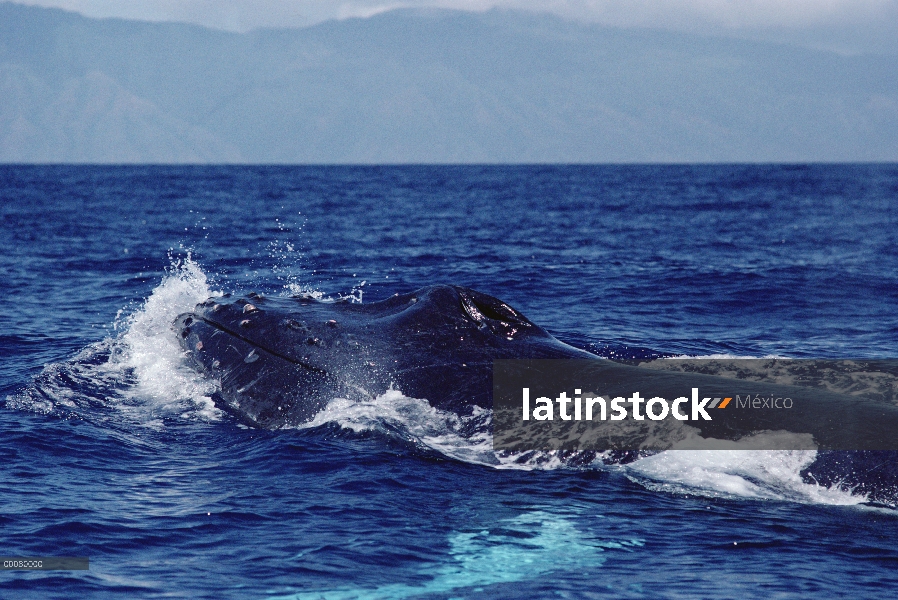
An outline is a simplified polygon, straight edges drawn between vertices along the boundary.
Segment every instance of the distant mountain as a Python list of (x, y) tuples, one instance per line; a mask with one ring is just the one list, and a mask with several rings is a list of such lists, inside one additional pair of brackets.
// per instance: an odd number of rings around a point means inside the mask
[(542, 15), (505, 11), (481, 13), (399, 10), (369, 18), (328, 22), (302, 29), (227, 33), (190, 25), (90, 19), (64, 11), (0, 3), (0, 162), (237, 162), (270, 163), (521, 162), (898, 161), (898, 56), (847, 56), (786, 46), (647, 30), (589, 26)]

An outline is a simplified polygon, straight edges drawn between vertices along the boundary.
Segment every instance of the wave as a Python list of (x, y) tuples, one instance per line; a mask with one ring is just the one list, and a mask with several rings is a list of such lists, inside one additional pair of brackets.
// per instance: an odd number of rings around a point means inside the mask
[[(336, 397), (310, 421), (298, 427), (312, 430), (330, 424), (355, 432), (375, 432), (458, 461), (501, 469), (602, 469), (618, 471), (647, 488), (668, 493), (840, 505), (862, 504), (870, 498), (863, 490), (835, 482), (824, 485), (802, 474), (816, 459), (816, 451), (720, 450), (671, 450), (648, 456), (577, 452), (496, 452), (492, 445), (492, 411), (476, 408), (470, 415), (462, 416), (435, 408), (425, 399), (406, 397), (400, 390), (392, 389), (368, 401), (354, 401)], [(176, 421), (220, 421), (227, 417), (212, 401), (219, 385), (189, 367), (170, 327), (177, 314), (192, 310), (196, 304), (223, 292), (213, 289), (205, 272), (189, 255), (184, 260), (174, 260), (162, 280), (137, 310), (116, 320), (115, 335), (91, 345), (66, 362), (47, 365), (30, 386), (7, 398), (7, 407), (130, 427), (161, 429)], [(347, 295), (354, 301), (361, 301), (361, 285)], [(659, 368), (676, 368), (673, 362), (655, 361)], [(296, 293), (296, 282), (289, 282), (284, 293)], [(787, 381), (791, 375), (784, 371), (777, 376)], [(895, 385), (895, 379), (886, 382), (878, 381), (878, 385)], [(303, 290), (320, 298), (325, 296), (313, 290)], [(692, 358), (735, 358), (722, 356)]]
[(218, 420), (223, 414), (213, 405), (212, 396), (217, 389), (216, 383), (202, 377), (186, 365), (182, 358), (182, 351), (172, 333), (171, 323), (178, 314), (192, 309), (199, 301), (221, 294), (211, 289), (206, 274), (189, 256), (182, 260), (174, 260), (163, 279), (137, 311), (125, 316), (121, 310), (113, 327), (117, 335), (89, 345), (68, 361), (47, 365), (30, 386), (7, 398), (7, 407), (55, 415), (65, 418), (85, 418), (95, 421), (103, 409), (114, 409), (128, 424), (157, 429), (163, 427), (164, 419)]

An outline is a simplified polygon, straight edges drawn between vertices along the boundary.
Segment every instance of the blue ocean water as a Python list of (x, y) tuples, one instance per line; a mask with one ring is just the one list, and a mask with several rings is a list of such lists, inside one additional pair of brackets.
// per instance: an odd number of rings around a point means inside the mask
[(249, 429), (217, 409), (210, 399), (216, 385), (188, 369), (170, 327), (173, 318), (215, 292), (308, 293), (370, 302), (436, 283), (460, 284), (501, 298), (564, 341), (607, 357), (686, 356), (894, 357), (898, 343), (898, 165), (720, 166), (93, 167), (79, 166), (0, 166), (1, 273), (8, 292), (0, 318), (0, 521), (4, 556), (90, 556), (90, 571), (0, 572), (1, 597), (392, 598), (894, 597), (898, 591), (898, 511), (839, 486), (821, 487), (801, 476), (813, 452), (669, 452), (617, 466), (573, 465), (547, 458), (538, 464), (497, 463), (487, 436), (461, 436), (448, 416), (394, 390), (363, 406), (334, 401), (309, 427), (270, 431)]

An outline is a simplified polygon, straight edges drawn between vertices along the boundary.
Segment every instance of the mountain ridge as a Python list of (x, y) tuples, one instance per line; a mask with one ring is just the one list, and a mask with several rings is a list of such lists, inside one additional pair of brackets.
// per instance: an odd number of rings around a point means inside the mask
[(777, 44), (641, 29), (617, 29), (510, 11), (467, 12), (396, 10), (361, 19), (325, 22), (298, 29), (259, 29), (241, 35), (192, 25), (89, 18), (65, 11), (0, 3), (0, 98), (0, 162), (341, 163), (740, 162), (898, 161), (898, 68), (888, 55), (846, 56)]

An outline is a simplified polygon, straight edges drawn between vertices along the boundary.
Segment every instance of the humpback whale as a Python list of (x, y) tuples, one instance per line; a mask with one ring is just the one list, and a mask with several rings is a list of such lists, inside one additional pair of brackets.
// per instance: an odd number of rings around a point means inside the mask
[[(173, 326), (190, 365), (221, 383), (215, 404), (252, 426), (273, 429), (308, 422), (335, 397), (368, 400), (392, 388), (414, 398), (426, 399), (435, 408), (469, 415), (475, 407), (493, 408), (493, 369), (495, 359), (589, 359), (590, 369), (624, 393), (633, 383), (650, 381), (672, 390), (684, 381), (734, 381), (706, 375), (661, 372), (608, 360), (559, 341), (505, 302), (486, 294), (459, 286), (435, 285), (377, 302), (321, 301), (309, 295), (269, 297), (254, 293), (239, 298), (227, 294), (209, 299), (175, 319)], [(814, 393), (820, 407), (813, 417), (790, 416), (782, 422), (789, 431), (810, 433), (827, 450), (801, 475), (822, 483), (849, 482), (862, 491), (872, 490), (871, 498), (894, 499), (898, 485), (898, 463), (893, 446), (898, 440), (898, 408), (889, 403), (860, 402), (846, 405), (840, 395), (820, 390)], [(750, 421), (690, 421), (704, 436), (735, 440), (760, 429), (776, 429), (778, 422), (767, 416)], [(738, 390), (764, 394), (787, 393), (795, 387), (739, 380)]]
[[(692, 386), (720, 390), (720, 396), (742, 393), (767, 397), (799, 397), (809, 389), (696, 373), (672, 372), (612, 361), (562, 343), (502, 300), (464, 287), (437, 285), (369, 304), (318, 300), (308, 295), (285, 298), (250, 294), (245, 297), (213, 297), (175, 319), (174, 327), (191, 364), (221, 383), (218, 403), (254, 426), (273, 429), (308, 422), (334, 398), (371, 399), (394, 387), (409, 397), (425, 399), (439, 409), (467, 415), (474, 408), (505, 408), (505, 396), (492, 398), (499, 386), (497, 360), (518, 359), (566, 359), (564, 365), (575, 364), (612, 397), (625, 397), (646, 386), (671, 399), (686, 394)], [(898, 450), (898, 406), (849, 397), (820, 388), (812, 390), (812, 401), (804, 402), (803, 410), (728, 410), (712, 420), (693, 419), (688, 423), (706, 436), (730, 441), (752, 432), (775, 430), (811, 434), (822, 449)]]
[(578, 358), (597, 359), (593, 354), (562, 343), (501, 300), (464, 287), (437, 285), (369, 304), (335, 301), (322, 302), (307, 295), (287, 298), (251, 294), (240, 298), (226, 296), (207, 300), (190, 313), (179, 315), (174, 324), (181, 344), (195, 368), (221, 382), (220, 405), (257, 427), (274, 428), (307, 422), (333, 398), (370, 399), (393, 387), (410, 397), (426, 399), (437, 408), (460, 413), (469, 412), (473, 406), (491, 408), (493, 360), (522, 358), (545, 359)]

